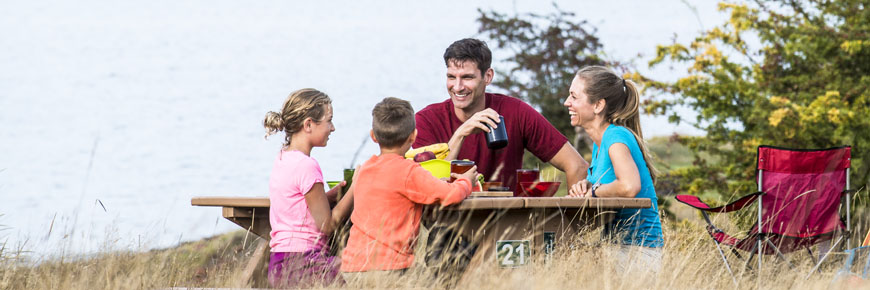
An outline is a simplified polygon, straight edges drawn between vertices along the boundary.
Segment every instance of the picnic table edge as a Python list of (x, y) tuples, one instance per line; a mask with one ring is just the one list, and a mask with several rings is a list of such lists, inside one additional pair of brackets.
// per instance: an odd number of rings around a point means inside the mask
[[(648, 208), (652, 206), (650, 199), (642, 198), (573, 198), (569, 197), (521, 198), (502, 197), (500, 198), (471, 198), (464, 200), (458, 204), (442, 207), (440, 209), (447, 210), (487, 209), (500, 208), (498, 209), (520, 208), (539, 208), (554, 207), (577, 208), (587, 207), (590, 208)], [(238, 197), (216, 196), (198, 196), (191, 199), (191, 206), (249, 207), (270, 207), (270, 202), (268, 197)]]

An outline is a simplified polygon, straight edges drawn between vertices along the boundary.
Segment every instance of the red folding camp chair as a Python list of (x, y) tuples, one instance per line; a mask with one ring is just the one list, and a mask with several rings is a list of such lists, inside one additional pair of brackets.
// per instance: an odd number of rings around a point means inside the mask
[[(740, 257), (736, 249), (751, 252), (744, 266), (748, 266), (754, 255), (776, 255), (792, 266), (784, 254), (805, 248), (815, 263), (814, 272), (827, 256), (827, 253), (817, 261), (810, 250), (810, 246), (837, 238), (830, 248), (835, 248), (845, 235), (848, 246), (849, 226), (849, 205), (852, 192), (849, 188), (849, 174), (851, 147), (847, 146), (824, 149), (812, 149), (808, 150), (780, 148), (769, 146), (760, 146), (758, 150), (757, 169), (757, 179), (758, 191), (743, 197), (725, 206), (713, 207), (703, 202), (697, 196), (679, 195), (675, 198), (681, 202), (700, 210), (708, 225), (707, 229), (714, 242), (729, 272), (733, 276), (732, 270), (720, 246), (722, 244), (732, 247), (732, 251)], [(707, 212), (732, 212), (746, 207), (757, 200), (757, 220), (744, 239), (733, 238), (712, 224)], [(840, 204), (845, 194), (845, 224), (840, 215)], [(758, 262), (758, 269), (762, 268), (760, 256)]]

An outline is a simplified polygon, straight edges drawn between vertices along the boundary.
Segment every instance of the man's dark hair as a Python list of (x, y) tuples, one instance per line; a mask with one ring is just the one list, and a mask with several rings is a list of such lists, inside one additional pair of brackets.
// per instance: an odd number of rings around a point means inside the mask
[(445, 65), (449, 67), (450, 62), (454, 62), (454, 64), (460, 64), (466, 61), (474, 61), (483, 76), (490, 67), (492, 58), (492, 54), (486, 43), (480, 40), (471, 38), (466, 38), (454, 42), (445, 50), (444, 57)]
[(410, 103), (404, 100), (392, 97), (387, 97), (375, 106), (372, 112), (373, 120), (372, 125), (375, 137), (382, 148), (395, 148), (402, 145), (415, 130), (415, 122), (414, 111)]

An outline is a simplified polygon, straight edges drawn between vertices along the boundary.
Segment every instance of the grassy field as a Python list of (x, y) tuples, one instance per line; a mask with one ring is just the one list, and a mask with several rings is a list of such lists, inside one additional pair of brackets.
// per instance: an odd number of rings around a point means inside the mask
[(0, 289), (148, 289), (172, 287), (233, 287), (246, 286), (239, 281), (240, 270), (255, 250), (250, 235), (245, 243), (245, 232), (242, 230), (194, 242), (184, 243), (173, 248), (139, 252), (117, 251), (101, 253), (90, 257), (64, 257), (41, 261), (28, 257), (26, 253), (5, 251), (0, 252), (3, 260), (0, 264)]
[[(614, 245), (599, 242), (595, 230), (556, 245), (556, 251), (546, 259), (533, 260), (530, 266), (513, 269), (502, 269), (490, 263), (469, 271), (466, 278), (454, 287), (460, 289), (737, 289), (751, 288), (772, 289), (870, 289), (869, 282), (846, 275), (837, 275), (845, 256), (839, 253), (833, 254), (817, 273), (805, 278), (811, 269), (811, 259), (805, 251), (788, 255), (795, 266), (792, 270), (783, 262), (766, 256), (762, 270), (745, 270), (741, 261), (731, 253), (727, 254), (737, 277), (734, 281), (724, 266), (697, 213), (685, 206), (665, 202), (667, 209), (663, 219), (663, 228), (666, 244), (663, 250), (663, 266), (658, 274), (637, 268), (620, 271), (614, 268)], [(243, 280), (243, 270), (256, 251), (257, 239), (241, 230), (194, 242), (184, 243), (173, 248), (145, 251), (109, 251), (86, 257), (63, 257), (40, 260), (29, 256), (25, 249), (10, 249), (6, 247), (0, 230), (0, 289), (157, 289), (173, 287), (266, 287), (263, 282)], [(415, 267), (403, 277), (379, 281), (373, 288), (433, 288), (432, 272), (418, 258)], [(685, 166), (691, 162), (692, 155), (683, 147), (672, 144), (666, 139), (652, 139), (650, 149), (670, 166)], [(868, 223), (866, 209), (857, 210), (853, 223), (861, 226), (853, 232), (864, 233)], [(546, 180), (564, 180), (564, 175), (550, 167), (543, 167), (541, 175)], [(719, 220), (727, 232), (740, 233), (736, 225), (743, 222)], [(853, 246), (861, 241), (863, 234), (852, 234)], [(341, 285), (323, 285), (324, 288), (348, 288)], [(560, 195), (566, 191), (563, 185)]]
[[(731, 278), (702, 227), (695, 222), (687, 221), (674, 222), (666, 221), (663, 266), (658, 275), (638, 268), (619, 273), (613, 266), (614, 245), (597, 243), (595, 232), (579, 236), (576, 240), (557, 245), (557, 250), (547, 261), (534, 261), (530, 266), (516, 269), (501, 269), (491, 264), (470, 271), (469, 277), (456, 286), (457, 289), (574, 289), (727, 289), (760, 287), (764, 289), (827, 289), (832, 288), (870, 289), (870, 284), (853, 278), (833, 279), (844, 257), (836, 255), (822, 269), (822, 273), (803, 279), (811, 269), (810, 260), (804, 252), (789, 256), (798, 265), (791, 271), (784, 263), (767, 258), (760, 274), (753, 271), (743, 271), (737, 258), (728, 255), (737, 270), (737, 285)], [(261, 284), (251, 285), (241, 279), (241, 272), (255, 248), (249, 239), (243, 244), (245, 232), (238, 231), (199, 241), (182, 244), (175, 248), (142, 252), (119, 252), (103, 253), (93, 257), (73, 260), (19, 261), (12, 253), (4, 252), (4, 260), (0, 265), (0, 289), (155, 289), (171, 287), (265, 287)], [(380, 281), (374, 288), (431, 288), (433, 284), (427, 267), (416, 267), (402, 278)], [(324, 285), (323, 288), (346, 288), (340, 285)]]

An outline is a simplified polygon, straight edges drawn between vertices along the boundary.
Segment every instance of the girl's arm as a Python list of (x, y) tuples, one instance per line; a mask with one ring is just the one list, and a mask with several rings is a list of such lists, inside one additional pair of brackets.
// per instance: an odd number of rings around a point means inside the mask
[(352, 208), (353, 194), (353, 189), (349, 190), (347, 195), (336, 205), (334, 209), (330, 210), (329, 203), (323, 187), (323, 183), (316, 183), (305, 195), (305, 200), (319, 230), (323, 233), (332, 234), (340, 222), (344, 220), (350, 212)]
[[(353, 200), (354, 192), (353, 187), (349, 188), (347, 192), (334, 208), (330, 210), (329, 199), (324, 191), (323, 183), (316, 183), (305, 195), (306, 202), (318, 228), (322, 233), (331, 234), (337, 228), (338, 224), (345, 220), (352, 210), (353, 206)], [(356, 181), (360, 168), (358, 165), (351, 180)], [(334, 189), (342, 188), (346, 182), (342, 181), (340, 186), (338, 186)]]
[[(616, 178), (613, 182), (600, 185), (595, 191), (596, 196), (601, 197), (622, 197), (633, 198), (638, 194), (641, 189), (641, 182), (638, 169), (631, 155), (630, 151), (626, 145), (621, 143), (614, 143), (608, 148), (608, 153), (611, 160)], [(586, 193), (591, 195), (591, 189)]]
[(344, 188), (346, 184), (346, 182), (342, 180), (343, 181), (340, 181), (339, 185), (332, 188), (326, 192), (326, 195), (328, 200), (331, 204), (336, 202), (340, 190)]

